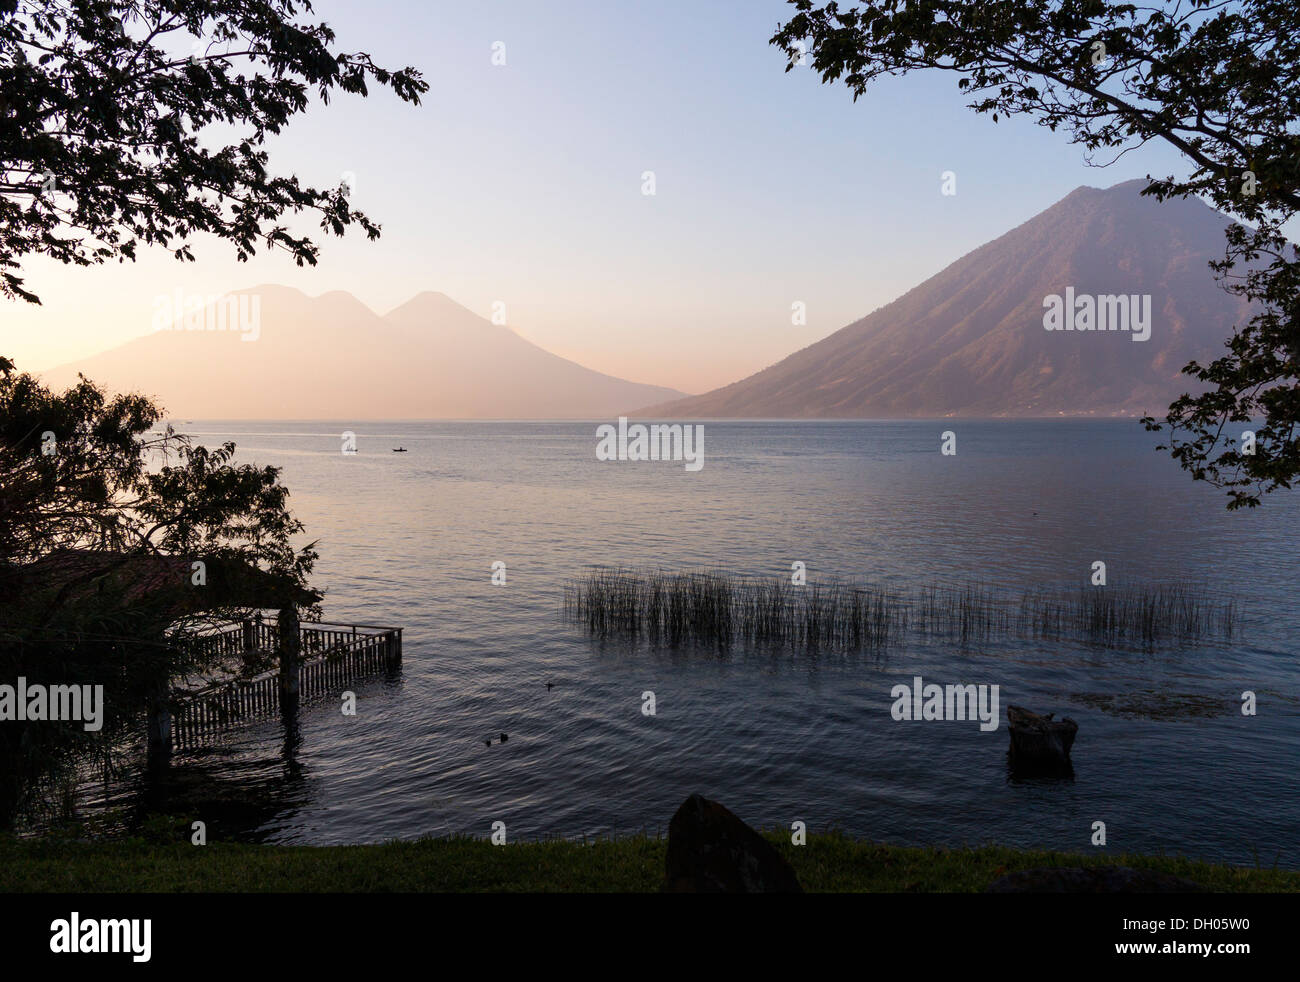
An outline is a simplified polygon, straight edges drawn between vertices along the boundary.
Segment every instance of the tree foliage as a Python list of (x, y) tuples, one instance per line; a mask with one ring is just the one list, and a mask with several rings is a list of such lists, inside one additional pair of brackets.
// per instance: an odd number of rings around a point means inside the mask
[[(1235, 220), (1228, 232), (1224, 258), (1211, 265), (1227, 289), (1251, 301), (1254, 314), (1226, 341), (1226, 353), (1204, 366), (1192, 361), (1183, 371), (1210, 386), (1203, 395), (1184, 394), (1170, 406), (1165, 420), (1143, 419), (1148, 429), (1169, 431), (1167, 449), (1193, 477), (1226, 489), (1229, 509), (1259, 505), (1264, 494), (1290, 486), (1300, 473), (1300, 263), (1282, 228), (1300, 209), (1300, 10), (1294, 0), (1184, 0), (1148, 5), (1089, 0), (881, 0), (819, 5), (810, 0), (788, 0), (797, 11), (771, 39), (788, 55), (787, 71), (809, 61), (825, 82), (843, 81), (857, 99), (877, 77), (925, 69), (951, 72), (975, 111), (994, 117), (1024, 115), (1083, 146), (1090, 162), (1108, 163), (1154, 139), (1175, 147), (1190, 164), (1186, 175), (1153, 179), (1143, 193), (1159, 198), (1199, 196)], [(1227, 437), (1228, 424), (1258, 420), (1253, 455)]]
[[(138, 727), (143, 708), (162, 684), (225, 668), (191, 640), (208, 623), (249, 616), (258, 603), (207, 598), (188, 575), (192, 559), (216, 568), (247, 569), (295, 594), (313, 597), (305, 588), (316, 557), (314, 545), (298, 543), (305, 528), (291, 513), (278, 468), (234, 463), (234, 444), (208, 449), (159, 424), (162, 412), (151, 401), (136, 395), (109, 396), (85, 378), (64, 393), (53, 392), (0, 357), (0, 679), (11, 685), (20, 676), (36, 684), (102, 684), (105, 688), (105, 727), (91, 734), (76, 724), (0, 723), (0, 824), (10, 818), (41, 779), (89, 748), (105, 756), (119, 738)], [(161, 590), (142, 590), (131, 579), (132, 562), (140, 557), (164, 557), (180, 563), (182, 586), (196, 592), (192, 603), (177, 603), (176, 576)], [(53, 583), (27, 572), (71, 550), (103, 559)]]
[(310, 237), (292, 232), (285, 219), (295, 213), (316, 212), (322, 230), (339, 236), (356, 224), (373, 240), (381, 228), (349, 205), (348, 186), (319, 189), (271, 172), (266, 141), (309, 105), (313, 92), (326, 103), (334, 90), (365, 96), (371, 83), (391, 89), (400, 99), (417, 104), (428, 87), (415, 69), (390, 70), (376, 65), (369, 54), (336, 51), (334, 33), (327, 25), (301, 20), (313, 12), (308, 0), (0, 0), (0, 294), (39, 303), (19, 274), (22, 257), (39, 254), (79, 266), (134, 259), (140, 246), (162, 246), (181, 260), (192, 261), (191, 242), (198, 233), (210, 233), (230, 242), (242, 262), (262, 246), (287, 250), (299, 264), (315, 264), (319, 250)]

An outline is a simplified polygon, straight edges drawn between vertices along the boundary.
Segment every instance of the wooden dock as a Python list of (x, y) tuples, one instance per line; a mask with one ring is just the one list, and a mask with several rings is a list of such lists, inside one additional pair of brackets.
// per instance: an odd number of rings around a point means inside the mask
[(403, 634), (400, 628), (315, 622), (299, 623), (296, 633), (297, 650), (290, 659), (284, 658), (284, 631), (273, 621), (242, 621), (196, 640), (213, 655), (234, 658), (252, 653), (275, 654), (279, 666), (250, 678), (225, 680), (196, 691), (172, 696), (168, 731), (173, 751), (197, 748), (217, 733), (259, 718), (282, 715), (296, 708), (299, 699), (344, 692), (351, 681), (396, 669), (401, 663)]

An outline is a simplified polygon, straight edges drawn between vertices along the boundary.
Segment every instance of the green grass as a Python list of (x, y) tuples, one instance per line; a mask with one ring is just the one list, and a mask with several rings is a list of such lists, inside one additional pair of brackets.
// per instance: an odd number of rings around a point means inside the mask
[[(0, 839), (0, 892), (425, 892), (654, 892), (663, 881), (666, 839), (637, 836), (582, 843), (551, 841), (496, 846), (477, 838), (430, 839), (363, 846), (299, 847), (211, 843), (205, 846), (132, 840), (95, 843), (53, 839), (31, 840)], [(790, 859), (806, 891), (818, 892), (979, 892), (1007, 871), (1048, 866), (1124, 865), (1151, 868), (1185, 877), (1214, 892), (1300, 892), (1300, 872), (1218, 866), (1180, 858), (1026, 852), (996, 846), (957, 849), (893, 847), (858, 841), (838, 834), (810, 836), (806, 846), (794, 847), (785, 833), (769, 833), (768, 838)]]

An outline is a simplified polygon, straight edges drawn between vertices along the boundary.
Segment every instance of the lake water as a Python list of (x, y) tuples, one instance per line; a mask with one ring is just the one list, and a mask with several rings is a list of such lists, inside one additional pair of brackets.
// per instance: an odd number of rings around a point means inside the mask
[[(235, 730), (209, 750), (175, 759), (176, 786), (148, 807), (208, 821), (210, 838), (331, 845), (462, 832), (485, 837), (500, 820), (513, 840), (663, 830), (676, 807), (693, 790), (718, 799), (755, 827), (840, 828), (856, 836), (907, 844), (996, 844), (1089, 851), (1093, 822), (1105, 822), (1109, 851), (1168, 852), (1221, 861), (1300, 868), (1300, 680), (1296, 594), (1300, 499), (1282, 493), (1256, 511), (1227, 513), (1220, 493), (1186, 478), (1135, 421), (706, 422), (704, 468), (692, 474), (677, 462), (598, 462), (594, 422), (198, 423), (183, 428), (205, 444), (236, 440), (242, 460), (281, 465), (296, 511), (319, 541), (318, 585), (327, 588), (326, 619), (402, 626), (405, 640), (401, 673), (356, 684), (358, 715), (345, 718), (334, 698), (307, 705), (292, 739), (273, 721)], [(1240, 598), (1245, 608), (1233, 640), (1146, 651), (1012, 641), (963, 648), (950, 643), (910, 643), (880, 655), (675, 651), (591, 641), (560, 616), (563, 583), (592, 566), (711, 568), (788, 578), (793, 561), (806, 562), (809, 578), (904, 586), (976, 583), (1008, 588), (1087, 585), (1093, 561), (1104, 560), (1110, 585), (1171, 580)], [(973, 722), (904, 722), (891, 718), (891, 687), (921, 674), (927, 682), (999, 684), (1002, 702), (1070, 716), (1079, 723), (1072, 780), (1011, 780), (1005, 726), (986, 734)], [(109, 789), (87, 789), (88, 806), (141, 804), (140, 782), (131, 776)], [(957, 456), (939, 454), (942, 430), (957, 432)], [(1242, 691), (1258, 693), (1258, 716), (1241, 715)], [(358, 454), (340, 454), (342, 430), (357, 433)], [(506, 563), (506, 586), (492, 585), (492, 564)], [(645, 691), (655, 693), (656, 716), (642, 714)]]

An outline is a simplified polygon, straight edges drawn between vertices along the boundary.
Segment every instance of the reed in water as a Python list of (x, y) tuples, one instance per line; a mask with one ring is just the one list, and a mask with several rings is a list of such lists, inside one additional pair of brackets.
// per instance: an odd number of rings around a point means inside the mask
[(1151, 645), (1231, 637), (1237, 616), (1235, 600), (1216, 598), (1179, 583), (1112, 587), (1083, 587), (1054, 591), (1042, 587), (1018, 593), (977, 585), (956, 587), (935, 585), (903, 592), (836, 582), (797, 585), (783, 578), (757, 579), (720, 571), (686, 572), (595, 569), (565, 585), (563, 606), (567, 617), (595, 637), (643, 638), (654, 645), (740, 645), (820, 649), (875, 650), (911, 637), (948, 639), (968, 644), (1007, 638), (1086, 641), (1114, 645)]

